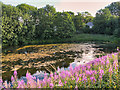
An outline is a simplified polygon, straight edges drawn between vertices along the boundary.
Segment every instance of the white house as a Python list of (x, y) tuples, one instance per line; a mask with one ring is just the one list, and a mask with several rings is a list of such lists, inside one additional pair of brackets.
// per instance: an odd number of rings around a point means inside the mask
[(92, 28), (94, 26), (92, 22), (88, 22), (86, 25), (90, 27), (88, 28)]

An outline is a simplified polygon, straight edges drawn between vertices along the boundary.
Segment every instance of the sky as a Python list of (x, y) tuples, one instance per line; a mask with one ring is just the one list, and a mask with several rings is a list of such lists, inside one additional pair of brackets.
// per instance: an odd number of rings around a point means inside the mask
[(24, 3), (34, 6), (38, 8), (42, 8), (43, 7), (47, 5), (45, 4), (48, 4), (53, 6), (57, 9), (55, 10), (58, 11), (62, 12), (63, 10), (66, 11), (71, 11), (75, 13), (76, 14), (78, 12), (83, 12), (87, 11), (93, 15), (91, 16), (95, 16), (96, 12), (101, 9), (102, 9), (106, 6), (107, 6), (111, 3), (113, 2), (120, 1), (120, 0), (0, 0), (1, 1), (5, 4), (10, 4), (14, 6), (18, 5), (19, 4)]

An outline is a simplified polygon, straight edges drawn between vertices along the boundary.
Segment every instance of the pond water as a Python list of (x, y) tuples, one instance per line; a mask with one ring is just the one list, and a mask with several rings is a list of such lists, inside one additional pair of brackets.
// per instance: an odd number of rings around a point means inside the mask
[(25, 77), (27, 70), (34, 76), (35, 76), (40, 79), (43, 79), (44, 77), (44, 73), (42, 72), (47, 72), (48, 74), (51, 70), (52, 71), (54, 72), (58, 67), (62, 70), (63, 69), (69, 69), (70, 63), (73, 67), (80, 65), (80, 64), (84, 64), (102, 55), (104, 55), (108, 53), (115, 52), (117, 47), (116, 45), (104, 44), (85, 43), (84, 43), (81, 43), (77, 44), (56, 44), (38, 45), (31, 45), (27, 46), (19, 47), (18, 46), (13, 48), (12, 47), (5, 49), (4, 49), (2, 57), (2, 79), (10, 81), (14, 70), (17, 70), (19, 79), (24, 79), (25, 81)]

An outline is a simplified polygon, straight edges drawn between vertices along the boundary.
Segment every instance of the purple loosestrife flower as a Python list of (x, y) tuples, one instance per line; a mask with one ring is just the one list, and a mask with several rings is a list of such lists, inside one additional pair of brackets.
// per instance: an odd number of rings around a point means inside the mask
[(106, 64), (109, 65), (109, 60), (107, 58)]
[(47, 83), (50, 83), (51, 82), (51, 78), (48, 78), (47, 81)]
[(76, 90), (78, 90), (78, 86), (76, 84), (75, 89)]
[(75, 77), (78, 77), (78, 72), (76, 72), (75, 75)]
[(100, 69), (99, 71), (99, 75), (102, 75), (100, 76), (104, 75), (104, 70)]
[(87, 77), (85, 77), (87, 76), (83, 77), (82, 81), (87, 82)]
[(70, 70), (73, 70), (72, 64), (70, 64)]
[(93, 72), (96, 76), (97, 72), (96, 69), (95, 71), (94, 69)]
[(24, 80), (21, 80), (21, 81), (23, 88), (27, 88), (26, 87)]
[(34, 75), (33, 79), (36, 80), (36, 77)]
[(61, 81), (60, 79), (58, 84), (60, 85), (58, 86), (63, 86), (63, 83)]
[(16, 88), (26, 88), (25, 83), (24, 85), (24, 81), (20, 80), (22, 81), (18, 81), (18, 87)]
[(40, 87), (41, 88), (40, 80), (38, 78), (37, 80), (37, 87)]
[(29, 72), (27, 70), (26, 77), (27, 79), (29, 76)]
[(92, 67), (89, 65), (86, 67), (89, 69)]
[(82, 74), (79, 74), (79, 77), (82, 77)]
[(2, 87), (2, 82), (3, 82), (1, 78), (0, 80), (0, 90)]
[(58, 75), (54, 75), (54, 80), (57, 80), (59, 76)]
[(8, 88), (8, 85), (6, 80), (4, 83), (4, 87), (7, 88)]
[(99, 79), (102, 80), (102, 75), (99, 75)]
[(118, 67), (118, 60), (114, 60), (113, 64), (113, 68), (114, 66), (116, 70)]
[(68, 81), (65, 81), (65, 85), (67, 82)]
[(88, 70), (86, 70), (86, 75), (91, 75), (90, 71)]
[(16, 77), (17, 75), (17, 71), (15, 69), (14, 74)]
[(15, 69), (14, 74), (15, 81), (17, 78), (17, 71)]
[(112, 73), (113, 72), (112, 65), (110, 65), (109, 72)]
[(50, 83), (50, 88), (53, 88), (54, 86), (54, 84), (52, 83)]
[(12, 76), (11, 75), (11, 80), (12, 82), (15, 81), (14, 77)]
[(47, 73), (45, 71), (44, 76), (47, 76)]
[(51, 71), (50, 76), (51, 77), (53, 77), (53, 73)]
[(11, 88), (11, 85), (9, 81), (8, 87)]
[(72, 76), (72, 80), (75, 80), (74, 76), (73, 78)]
[(83, 73), (83, 76), (82, 81), (87, 82), (87, 76), (86, 78), (85, 73)]
[(120, 51), (118, 46), (117, 49), (118, 53)]
[(79, 80), (79, 77), (77, 77), (76, 82), (80, 81)]
[(54, 74), (55, 75), (57, 75), (56, 71)]
[(94, 76), (89, 78), (91, 79), (90, 80), (95, 83), (96, 80)]
[(17, 81), (18, 83), (18, 87), (16, 88), (21, 88), (21, 81)]
[(101, 61), (101, 64), (104, 65), (105, 65), (105, 63), (102, 59)]
[(96, 62), (93, 64), (96, 66), (99, 64)]
[(82, 69), (82, 71), (86, 71), (86, 66), (83, 66)]

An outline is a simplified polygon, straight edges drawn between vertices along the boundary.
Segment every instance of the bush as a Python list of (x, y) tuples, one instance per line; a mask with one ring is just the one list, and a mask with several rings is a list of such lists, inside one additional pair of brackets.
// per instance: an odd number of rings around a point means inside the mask
[(120, 28), (116, 28), (118, 29), (115, 29), (114, 34), (115, 37), (120, 37)]

